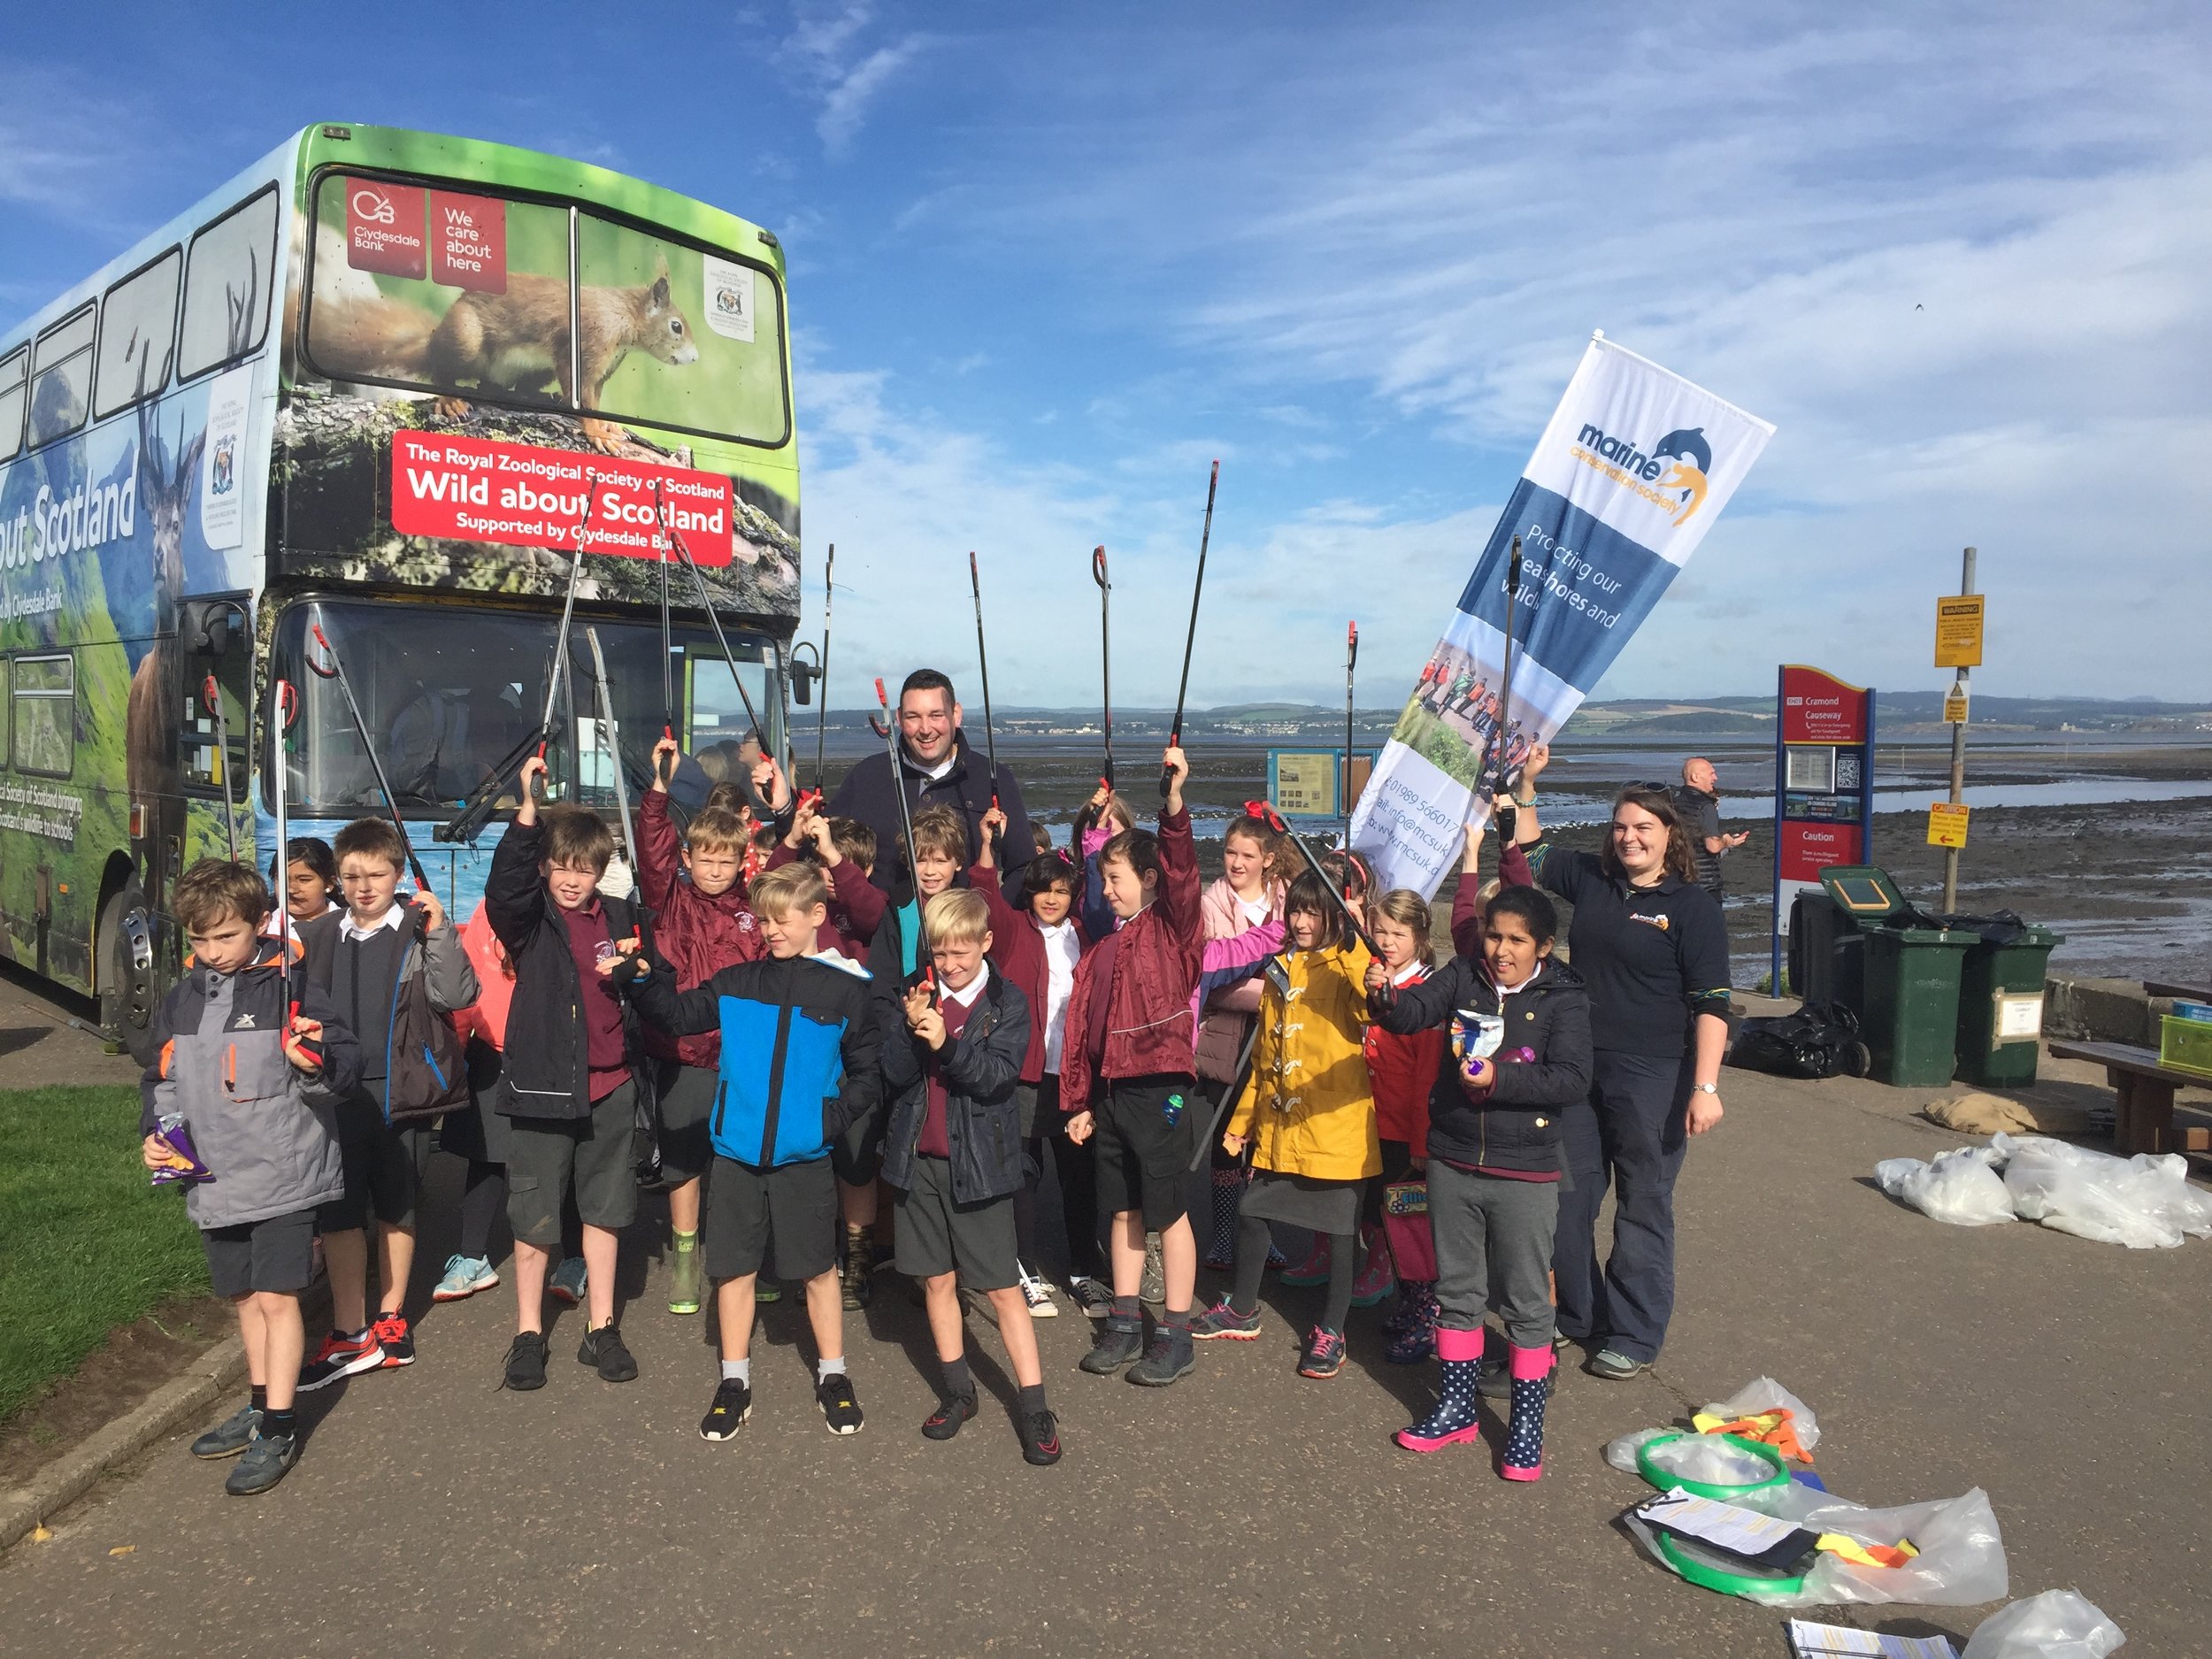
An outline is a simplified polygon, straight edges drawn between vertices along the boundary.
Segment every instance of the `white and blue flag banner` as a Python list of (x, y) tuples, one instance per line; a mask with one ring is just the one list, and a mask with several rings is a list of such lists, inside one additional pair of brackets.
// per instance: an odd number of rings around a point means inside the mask
[[(1494, 742), (1509, 777), (1534, 743), (1549, 740), (1594, 687), (1690, 557), (1773, 434), (1773, 427), (1599, 334), (1594, 337), (1490, 538), (1359, 802), (1350, 826), (1350, 843), (1371, 861), (1380, 887), (1406, 887), (1432, 896), (1458, 859), (1463, 825), (1485, 820)], [(1521, 574), (1514, 634), (1511, 708), (1499, 707), (1506, 617), (1505, 572), (1514, 537), (1520, 538)]]

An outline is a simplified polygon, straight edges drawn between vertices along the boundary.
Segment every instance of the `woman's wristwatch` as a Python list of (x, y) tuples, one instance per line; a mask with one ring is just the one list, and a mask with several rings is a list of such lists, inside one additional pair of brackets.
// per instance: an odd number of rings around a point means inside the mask
[(1717, 1083), (1694, 1083), (1692, 1092), (1717, 1095)]

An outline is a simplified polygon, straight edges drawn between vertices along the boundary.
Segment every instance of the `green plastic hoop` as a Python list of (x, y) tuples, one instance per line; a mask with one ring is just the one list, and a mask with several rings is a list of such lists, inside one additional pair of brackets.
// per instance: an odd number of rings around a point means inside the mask
[(1686, 1582), (1722, 1594), (1754, 1600), (1760, 1594), (1799, 1594), (1803, 1591), (1808, 1575), (1770, 1576), (1730, 1571), (1696, 1559), (1681, 1548), (1678, 1540), (1661, 1529), (1652, 1528), (1652, 1533), (1663, 1555)]
[(1714, 1484), (1669, 1474), (1652, 1464), (1649, 1454), (1656, 1448), (1678, 1441), (1708, 1437), (1678, 1432), (1657, 1436), (1640, 1446), (1636, 1455), (1638, 1471), (1649, 1484), (1662, 1492), (1678, 1487), (1697, 1497), (1726, 1502), (1786, 1486), (1791, 1477), (1783, 1453), (1772, 1447), (1731, 1433), (1717, 1438), (1745, 1450), (1770, 1466), (1773, 1472), (1764, 1480), (1743, 1485)]

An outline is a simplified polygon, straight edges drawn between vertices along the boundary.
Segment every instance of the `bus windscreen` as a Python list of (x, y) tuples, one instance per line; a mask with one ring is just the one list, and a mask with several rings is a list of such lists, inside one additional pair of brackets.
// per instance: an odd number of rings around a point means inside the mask
[[(317, 672), (324, 655), (310, 644), (309, 626), (318, 621), (341, 660), (402, 813), (431, 818), (453, 810), (540, 728), (558, 630), (557, 618), (465, 607), (326, 601), (295, 603), (278, 624), (273, 671), (302, 691), (303, 711), (288, 746), (288, 803), (298, 817), (342, 818), (376, 813), (385, 807), (368, 755), (337, 681)], [(650, 752), (664, 725), (658, 626), (578, 618), (572, 638), (567, 680), (554, 704), (554, 737), (547, 753), (558, 797), (611, 807), (617, 799), (586, 628), (595, 631), (604, 659), (626, 780), (633, 800), (650, 777)], [(671, 635), (673, 722), (680, 741), (716, 779), (733, 772), (752, 728), (712, 634), (678, 626)], [(755, 635), (726, 632), (746, 695), (764, 720), (780, 721), (781, 702), (772, 694), (772, 648)]]

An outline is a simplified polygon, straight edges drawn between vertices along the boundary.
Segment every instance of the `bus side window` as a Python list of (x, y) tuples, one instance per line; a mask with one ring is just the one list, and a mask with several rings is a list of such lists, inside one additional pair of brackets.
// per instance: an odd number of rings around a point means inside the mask
[(196, 232), (192, 240), (186, 271), (179, 369), (179, 380), (188, 380), (257, 350), (265, 334), (275, 257), (278, 199), (275, 188), (270, 186)]
[(73, 657), (66, 653), (17, 657), (11, 664), (12, 736), (11, 757), (14, 771), (66, 779), (73, 769), (74, 726)]
[(28, 347), (21, 348), (0, 362), (0, 462), (11, 458), (19, 450), (23, 438), (28, 361)]
[(110, 288), (102, 304), (105, 320), (100, 332), (94, 404), (96, 418), (104, 419), (133, 403), (159, 393), (167, 382), (174, 354), (177, 294), (182, 263), (180, 251), (173, 246), (155, 259)]
[(90, 404), (92, 351), (96, 325), (96, 307), (88, 303), (78, 311), (43, 332), (36, 341), (30, 403), (29, 442), (35, 447), (73, 433), (84, 425)]
[(185, 718), (178, 734), (180, 773), (188, 793), (220, 798), (227, 775), (231, 797), (242, 805), (245, 803), (250, 737), (249, 710), (252, 641), (242, 603), (234, 599), (192, 599), (184, 602), (179, 634), (183, 646)]

